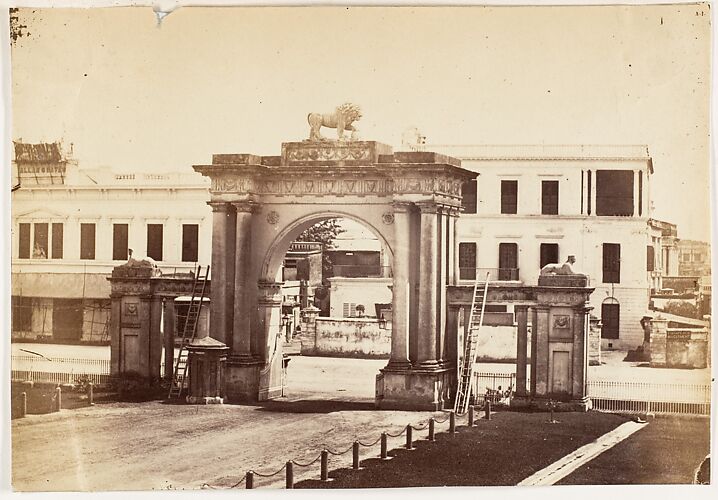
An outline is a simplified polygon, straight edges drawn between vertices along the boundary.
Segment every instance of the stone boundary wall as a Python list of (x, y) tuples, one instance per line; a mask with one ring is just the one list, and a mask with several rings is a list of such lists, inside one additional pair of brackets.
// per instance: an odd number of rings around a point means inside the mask
[(388, 359), (391, 351), (391, 322), (382, 321), (371, 318), (331, 318), (317, 317), (314, 321), (314, 328), (303, 329), (301, 340), (301, 354), (308, 355), (366, 358), (377, 358)]

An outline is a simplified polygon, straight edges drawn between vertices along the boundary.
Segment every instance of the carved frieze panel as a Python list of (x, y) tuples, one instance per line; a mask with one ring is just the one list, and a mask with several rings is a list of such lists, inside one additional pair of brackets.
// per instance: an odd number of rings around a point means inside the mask
[(295, 147), (287, 148), (286, 153), (286, 159), (287, 163), (315, 161), (331, 161), (335, 162), (351, 160), (357, 161), (362, 160), (369, 162), (373, 162), (373, 150), (362, 143), (347, 143), (343, 144), (332, 142), (323, 143), (321, 142), (309, 143), (303, 147)]

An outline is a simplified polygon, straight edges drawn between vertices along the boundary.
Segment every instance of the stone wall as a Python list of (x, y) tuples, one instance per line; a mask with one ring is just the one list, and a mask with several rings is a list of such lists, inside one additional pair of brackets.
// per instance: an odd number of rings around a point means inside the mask
[(651, 330), (650, 351), (651, 355), (650, 366), (655, 367), (682, 368), (704, 368), (709, 366), (709, 328), (667, 328), (668, 320), (654, 317), (651, 321)]
[(302, 344), (301, 353), (305, 355), (315, 355), (364, 358), (388, 358), (391, 351), (391, 323), (369, 318), (315, 318), (313, 325), (303, 321), (301, 342)]
[(515, 325), (511, 326), (491, 326), (483, 325), (478, 337), (477, 350), (477, 361), (492, 361), (515, 362), (517, 353), (517, 329)]

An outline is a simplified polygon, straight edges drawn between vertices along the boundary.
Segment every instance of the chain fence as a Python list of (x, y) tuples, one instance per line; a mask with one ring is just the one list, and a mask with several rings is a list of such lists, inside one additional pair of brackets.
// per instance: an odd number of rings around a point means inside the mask
[(244, 476), (235, 483), (229, 486), (211, 485), (207, 483), (202, 484), (201, 489), (223, 490), (240, 488), (243, 484), (246, 489), (256, 489), (255, 478), (270, 479), (284, 473), (286, 488), (290, 489), (294, 488), (294, 467), (307, 468), (321, 462), (320, 477), (321, 481), (328, 481), (329, 461), (329, 455), (338, 457), (352, 453), (352, 470), (359, 470), (361, 462), (360, 457), (360, 448), (371, 448), (380, 443), (381, 447), (380, 458), (388, 459), (388, 438), (396, 438), (406, 435), (405, 449), (413, 449), (413, 440), (412, 431), (418, 431), (429, 430), (428, 441), (435, 441), (435, 425), (449, 422), (448, 433), (456, 433), (456, 418), (468, 418), (467, 425), (474, 425), (474, 411), (458, 416), (453, 410), (447, 412), (443, 418), (435, 417), (430, 418), (426, 421), (415, 424), (408, 424), (398, 432), (383, 431), (377, 439), (370, 441), (354, 440), (350, 446), (345, 449), (335, 450), (328, 447), (323, 448), (316, 457), (309, 461), (301, 461), (294, 459), (289, 460), (278, 469), (270, 473), (266, 473), (253, 470), (247, 471)]

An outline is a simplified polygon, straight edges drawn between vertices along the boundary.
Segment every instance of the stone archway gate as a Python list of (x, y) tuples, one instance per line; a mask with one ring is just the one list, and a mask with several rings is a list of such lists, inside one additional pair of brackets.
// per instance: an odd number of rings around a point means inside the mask
[(210, 165), (194, 165), (196, 171), (211, 178), (210, 204), (213, 210), (211, 311), (210, 322), (211, 336), (231, 347), (226, 376), (228, 399), (235, 401), (268, 400), (281, 394), (282, 359), (280, 333), (281, 282), (279, 278), (282, 261), (289, 246), (306, 228), (327, 217), (349, 217), (366, 225), (382, 240), (391, 257), (393, 270), (393, 303), (391, 356), (377, 382), (377, 404), (384, 408), (437, 409), (447, 406), (455, 377), (456, 346), (447, 349), (446, 286), (455, 283), (455, 225), (461, 208), (461, 184), (477, 175), (460, 167), (460, 160), (431, 152), (393, 152), (390, 146), (371, 141), (306, 141), (282, 143), (282, 156), (258, 156), (250, 154), (214, 154)]

